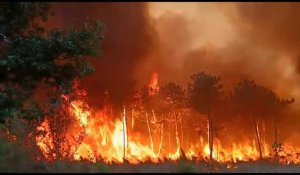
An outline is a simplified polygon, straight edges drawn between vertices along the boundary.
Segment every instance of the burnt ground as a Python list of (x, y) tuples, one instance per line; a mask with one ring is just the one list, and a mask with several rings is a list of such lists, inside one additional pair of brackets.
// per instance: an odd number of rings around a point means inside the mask
[(11, 164), (8, 169), (2, 169), (1, 172), (39, 172), (62, 173), (72, 172), (75, 173), (98, 173), (96, 172), (103, 173), (194, 173), (207, 173), (211, 172), (222, 173), (228, 173), (232, 172), (237, 173), (278, 173), (276, 172), (285, 173), (293, 173), (300, 172), (300, 165), (281, 165), (266, 161), (242, 162), (231, 164), (232, 165), (226, 164), (214, 163), (210, 165), (206, 162), (184, 161), (175, 162), (167, 161), (159, 164), (147, 163), (142, 163), (138, 165), (123, 164), (119, 164), (107, 165), (100, 162), (94, 163), (83, 161), (69, 162), (71, 161), (56, 161), (52, 163), (45, 163), (41, 162), (20, 162), (17, 164)]
[(0, 172), (42, 172), (61, 173), (70, 172), (93, 173), (99, 172), (114, 173), (146, 173), (150, 172), (157, 173), (177, 173), (200, 172), (204, 173), (211, 172), (223, 173), (234, 172), (247, 172), (254, 173), (263, 172), (261, 173), (286, 172), (291, 173), (300, 172), (300, 165), (292, 165), (294, 164), (287, 165), (277, 164), (270, 160), (265, 160), (248, 162), (228, 163), (220, 163), (214, 162), (210, 164), (204, 161), (196, 161), (180, 160), (176, 162), (172, 161), (165, 161), (158, 164), (150, 163), (152, 162), (141, 163), (137, 165), (132, 165), (127, 163), (107, 165), (102, 162), (93, 163), (86, 161), (79, 161), (57, 160), (50, 163), (33, 159), (32, 153), (35, 150), (25, 150), (18, 146), (8, 143), (0, 143)]

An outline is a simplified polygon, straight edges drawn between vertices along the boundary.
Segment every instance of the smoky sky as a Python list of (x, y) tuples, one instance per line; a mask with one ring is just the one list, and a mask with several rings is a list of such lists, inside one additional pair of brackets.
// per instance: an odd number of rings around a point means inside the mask
[(52, 3), (55, 15), (50, 18), (49, 25), (67, 28), (74, 26), (82, 26), (87, 17), (98, 18), (105, 24), (104, 38), (99, 47), (103, 53), (96, 59), (90, 59), (97, 71), (93, 74), (84, 79), (82, 83), (88, 91), (92, 103), (96, 105), (101, 104), (104, 90), (108, 88), (112, 103), (121, 104), (125, 97), (125, 92), (134, 86), (148, 84), (152, 71), (157, 71), (159, 75), (159, 83), (162, 85), (170, 81), (186, 86), (192, 73), (204, 71), (221, 76), (225, 89), (230, 90), (242, 79), (248, 78), (277, 92), (280, 96), (288, 98), (293, 97), (297, 100), (300, 95), (299, 86), (300, 55), (298, 51), (300, 23), (299, 19), (300, 15), (299, 9), (300, 3), (208, 3), (201, 2), (181, 3), (105, 3), (96, 2), (92, 3)]
[[(291, 114), (283, 117), (281, 123), (280, 131), (282, 138), (293, 140), (299, 136), (299, 117), (299, 87), (299, 67), (300, 60), (298, 48), (299, 46), (299, 30), (300, 24), (299, 17), (300, 13), (299, 11), (300, 3), (174, 3), (170, 6), (165, 3), (151, 3), (152, 17), (156, 20), (155, 27), (157, 34), (159, 45), (160, 59), (152, 62), (160, 72), (161, 83), (168, 81), (174, 81), (184, 86), (189, 82), (190, 75), (203, 70), (216, 75), (221, 76), (224, 87), (228, 92), (242, 79), (251, 79), (264, 86), (276, 92), (281, 98), (289, 98), (294, 97), (296, 101), (291, 107)], [(289, 129), (284, 129), (284, 126), (289, 126)]]
[(168, 7), (166, 3), (151, 3), (152, 15), (156, 21), (155, 26), (160, 46), (160, 61), (155, 63), (160, 71), (162, 80), (166, 81), (168, 80), (177, 82), (184, 85), (188, 83), (190, 74), (203, 70), (221, 77), (226, 89), (229, 90), (241, 80), (247, 78), (255, 80), (256, 82), (273, 90), (281, 96), (286, 98), (295, 97), (297, 105), (297, 98), (299, 95), (299, 55), (298, 50), (300, 21), (299, 23), (299, 3), (203, 3), (174, 3)]
[(97, 18), (105, 24), (104, 38), (97, 47), (103, 52), (96, 58), (89, 58), (95, 69), (95, 73), (83, 79), (81, 84), (88, 92), (90, 105), (99, 108), (103, 105), (104, 92), (107, 88), (110, 96), (110, 102), (116, 106), (121, 106), (126, 96), (126, 92), (133, 87), (147, 85), (153, 72), (157, 70), (160, 86), (171, 81), (186, 87), (193, 73), (204, 71), (221, 77), (225, 90), (230, 91), (241, 80), (248, 78), (276, 92), (283, 98), (289, 98), (294, 97), (296, 101), (292, 106), (291, 114), (284, 117), (280, 124), (279, 132), (283, 135), (289, 135), (291, 139), (299, 138), (295, 131), (291, 136), (289, 130), (284, 129), (287, 124), (290, 130), (299, 131), (299, 110), (298, 106), (300, 97), (299, 87), (300, 57), (299, 49), (300, 35), (299, 31), (300, 27), (300, 3), (223, 3), (201, 2), (177, 3), (164, 2), (150, 3), (105, 3), (95, 2), (91, 3), (75, 2), (70, 3), (52, 3), (52, 10), (56, 14), (50, 17), (47, 25), (52, 28), (57, 27), (65, 29), (82, 26), (87, 18)]
[(151, 35), (154, 32), (148, 20), (147, 3), (96, 3), (53, 3), (52, 8), (55, 14), (50, 20), (48, 24), (52, 27), (54, 26), (66, 29), (73, 27), (78, 27), (83, 26), (84, 22), (87, 18), (95, 18), (100, 20), (105, 25), (104, 32), (104, 38), (101, 42), (98, 48), (103, 52), (95, 59), (91, 58), (90, 60), (96, 70), (95, 70), (94, 74), (84, 79), (82, 85), (87, 90), (90, 97), (89, 99), (92, 105), (96, 106), (100, 106), (104, 96), (104, 91), (108, 90), (111, 102), (117, 106), (121, 105), (125, 98), (126, 92), (137, 84), (137, 81), (134, 77), (134, 72), (137, 62), (144, 59), (152, 50), (154, 43)]

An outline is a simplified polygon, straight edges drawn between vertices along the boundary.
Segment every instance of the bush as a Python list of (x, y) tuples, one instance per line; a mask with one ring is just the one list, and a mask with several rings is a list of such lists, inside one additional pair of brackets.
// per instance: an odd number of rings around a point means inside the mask
[(195, 173), (196, 171), (196, 170), (192, 163), (188, 161), (184, 160), (180, 160), (174, 171), (174, 173)]

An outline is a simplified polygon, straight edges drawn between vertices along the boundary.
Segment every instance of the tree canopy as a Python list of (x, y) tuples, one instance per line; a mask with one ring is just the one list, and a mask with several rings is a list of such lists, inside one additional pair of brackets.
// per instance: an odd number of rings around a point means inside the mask
[(95, 56), (97, 52), (96, 44), (102, 37), (101, 33), (103, 26), (99, 21), (93, 20), (86, 23), (82, 29), (73, 29), (70, 31), (64, 31), (57, 29), (47, 31), (38, 24), (42, 23), (36, 19), (47, 20), (50, 7), (48, 3), (28, 2), (19, 2), (15, 3), (4, 3), (1, 13), (3, 17), (0, 24), (0, 32), (3, 39), (1, 49), (5, 51), (0, 57), (0, 120), (3, 122), (5, 118), (16, 116), (23, 117), (28, 117), (33, 116), (28, 113), (28, 109), (24, 105), (25, 101), (30, 100), (32, 95), (37, 89), (38, 83), (44, 83), (51, 87), (55, 87), (60, 94), (69, 94), (72, 90), (72, 84), (75, 79), (85, 76), (93, 72), (94, 68), (86, 59), (87, 56)]
[(243, 80), (235, 87), (233, 92), (232, 94), (232, 98), (234, 102), (236, 108), (235, 109), (236, 112), (241, 115), (251, 115), (255, 117), (264, 117), (273, 116), (277, 113), (283, 108), (294, 101), (294, 99), (280, 99), (277, 94), (270, 90), (262, 86), (258, 85), (252, 80)]
[(220, 101), (220, 97), (223, 93), (221, 90), (223, 86), (220, 83), (220, 77), (208, 74), (206, 72), (202, 72), (200, 73), (194, 74), (191, 76), (192, 82), (188, 84), (188, 102), (189, 106), (190, 106), (198, 112), (203, 113), (207, 113), (215, 107), (217, 106)]

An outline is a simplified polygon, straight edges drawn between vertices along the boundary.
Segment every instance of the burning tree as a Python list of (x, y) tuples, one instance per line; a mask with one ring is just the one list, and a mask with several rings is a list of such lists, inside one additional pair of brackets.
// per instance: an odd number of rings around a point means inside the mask
[(222, 85), (220, 83), (220, 77), (217, 77), (203, 72), (195, 74), (191, 75), (192, 82), (188, 84), (188, 102), (191, 107), (196, 111), (203, 114), (206, 114), (208, 119), (208, 135), (210, 154), (210, 160), (214, 159), (213, 158), (213, 116), (214, 112), (218, 107), (220, 102), (220, 98), (223, 93), (221, 90), (222, 89)]
[(265, 94), (266, 92), (264, 88), (260, 86), (256, 85), (254, 81), (247, 80), (243, 80), (245, 81), (240, 82), (234, 89), (232, 96), (232, 97), (236, 103), (235, 104), (237, 108), (236, 108), (239, 114), (248, 118), (248, 117), (252, 118), (254, 126), (256, 138), (259, 150), (259, 154), (261, 160), (262, 157), (261, 138), (259, 132), (258, 124), (256, 119), (260, 116), (264, 115), (266, 111), (266, 107), (267, 103)]
[(282, 99), (274, 92), (270, 90), (266, 89), (267, 92), (268, 90), (268, 95), (266, 91), (267, 104), (266, 108), (267, 114), (264, 115), (267, 117), (269, 117), (273, 119), (274, 123), (274, 140), (273, 147), (275, 154), (274, 156), (275, 160), (278, 160), (278, 152), (280, 151), (281, 147), (282, 144), (278, 142), (278, 127), (277, 125), (278, 121), (278, 117), (282, 116), (284, 112), (284, 108), (285, 109), (294, 102), (294, 99)]
[[(175, 124), (176, 140), (177, 151), (179, 154), (179, 148), (183, 147), (182, 146), (183, 140), (183, 110), (186, 104), (186, 98), (184, 89), (179, 85), (176, 84), (172, 82), (170, 82), (161, 88), (159, 94), (161, 101), (160, 105), (161, 104), (162, 108), (160, 112), (161, 118), (161, 133), (163, 133), (163, 128), (164, 124), (168, 123), (169, 125), (169, 133), (170, 131), (170, 125)], [(179, 139), (178, 128), (178, 124), (180, 124), (181, 130), (181, 139)], [(163, 134), (161, 134), (161, 143), (163, 139)]]
[[(284, 107), (285, 108), (288, 104), (290, 104), (295, 100), (287, 100), (281, 99), (272, 91), (262, 86), (258, 85), (253, 81), (248, 80), (244, 80), (237, 85), (234, 89), (232, 94), (232, 98), (235, 103), (237, 113), (243, 116), (248, 118), (248, 117), (252, 118), (255, 129), (255, 133), (258, 146), (261, 160), (262, 156), (262, 150), (261, 135), (259, 131), (258, 122), (258, 118), (273, 117), (274, 121), (275, 131), (274, 129), (275, 137), (275, 144), (277, 144), (277, 118)], [(274, 153), (277, 154), (277, 151)]]
[[(86, 59), (87, 56), (96, 56), (96, 44), (101, 38), (102, 24), (96, 20), (87, 22), (81, 30), (73, 29), (67, 32), (58, 29), (46, 31), (40, 24), (47, 19), (50, 8), (49, 3), (25, 2), (18, 2), (16, 3), (5, 3), (1, 13), (2, 16), (0, 26), (0, 33), (2, 41), (1, 46), (2, 51), (0, 61), (0, 118), (2, 123), (7, 119), (15, 117), (30, 119), (38, 119), (47, 116), (60, 116), (56, 119), (66, 118), (65, 114), (61, 114), (65, 97), (70, 98), (69, 102), (76, 98), (72, 92), (74, 91), (73, 85), (74, 80), (87, 75), (93, 72), (93, 68)], [(40, 105), (43, 103), (37, 103), (33, 95), (38, 91), (43, 91), (38, 86), (44, 84), (48, 93), (46, 100), (49, 105)], [(56, 123), (63, 124), (58, 121)], [(31, 101), (36, 103), (29, 103)]]

